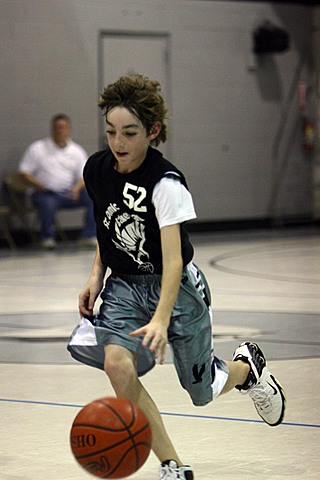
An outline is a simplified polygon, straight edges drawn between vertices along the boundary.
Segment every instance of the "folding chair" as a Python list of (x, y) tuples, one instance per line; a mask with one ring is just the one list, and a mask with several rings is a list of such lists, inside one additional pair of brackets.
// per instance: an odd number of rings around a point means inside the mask
[(6, 240), (11, 250), (15, 250), (16, 248), (16, 244), (11, 234), (9, 223), (10, 210), (9, 206), (5, 205), (0, 205), (0, 236)]
[[(8, 193), (11, 213), (16, 214), (20, 219), (22, 225), (28, 233), (35, 244), (38, 239), (37, 231), (35, 227), (34, 218), (37, 218), (37, 210), (31, 203), (28, 193), (30, 186), (24, 178), (22, 174), (18, 172), (13, 172), (5, 176), (4, 182)], [(55, 223), (57, 232), (62, 241), (68, 240), (67, 236), (56, 218)]]

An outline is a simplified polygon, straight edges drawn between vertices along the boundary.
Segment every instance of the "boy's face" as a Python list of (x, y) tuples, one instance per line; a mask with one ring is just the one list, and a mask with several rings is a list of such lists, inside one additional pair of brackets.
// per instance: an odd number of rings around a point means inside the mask
[(122, 173), (128, 173), (136, 169), (141, 165), (145, 158), (150, 143), (160, 132), (156, 124), (151, 134), (148, 135), (146, 130), (140, 120), (127, 109), (123, 107), (114, 107), (106, 116), (107, 129), (106, 129), (109, 146), (117, 161), (116, 168)]

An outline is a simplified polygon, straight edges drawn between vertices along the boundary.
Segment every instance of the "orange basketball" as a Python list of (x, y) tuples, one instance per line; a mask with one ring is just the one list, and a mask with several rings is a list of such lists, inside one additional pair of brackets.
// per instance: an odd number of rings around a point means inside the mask
[(146, 461), (150, 453), (152, 438), (151, 428), (145, 415), (133, 402), (120, 398), (110, 398), (106, 397), (94, 401), (82, 408), (75, 418), (70, 431), (70, 443), (73, 454), (79, 464), (86, 470), (97, 477), (115, 479), (127, 477), (137, 471)]

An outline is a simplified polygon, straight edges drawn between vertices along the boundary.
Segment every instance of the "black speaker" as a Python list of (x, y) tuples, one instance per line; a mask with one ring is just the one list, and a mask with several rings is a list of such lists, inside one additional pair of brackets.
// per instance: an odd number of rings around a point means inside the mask
[(254, 47), (253, 49), (255, 54), (264, 54), (279, 53), (284, 52), (289, 49), (290, 45), (290, 38), (288, 32), (282, 29), (271, 24), (271, 22), (267, 21), (253, 32)]

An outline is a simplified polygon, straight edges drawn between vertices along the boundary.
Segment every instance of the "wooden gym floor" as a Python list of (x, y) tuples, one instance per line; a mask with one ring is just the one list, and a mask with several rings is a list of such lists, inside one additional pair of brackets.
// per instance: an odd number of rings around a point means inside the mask
[[(157, 367), (142, 380), (158, 405), (166, 425), (183, 459), (193, 467), (196, 480), (319, 480), (320, 400), (319, 374), (320, 364), (320, 229), (302, 229), (290, 230), (192, 235), (195, 251), (195, 260), (206, 274), (213, 295), (215, 348), (219, 357), (230, 359), (234, 349), (247, 338), (257, 341), (267, 355), (269, 368), (283, 384), (287, 397), (287, 411), (284, 423), (280, 427), (271, 428), (260, 421), (249, 398), (234, 391), (203, 408), (193, 407), (187, 395), (178, 385), (169, 350), (165, 365)], [(80, 408), (94, 399), (114, 394), (103, 372), (78, 364), (70, 358), (65, 348), (68, 336), (77, 322), (77, 297), (90, 272), (94, 252), (77, 250), (72, 244), (64, 244), (51, 254), (28, 248), (11, 255), (6, 249), (0, 250), (0, 369), (1, 383), (0, 406), (0, 480), (83, 480), (93, 478), (77, 465), (70, 452), (68, 440), (70, 425)], [(158, 461), (152, 453), (143, 468), (130, 478), (137, 480), (157, 480)]]

